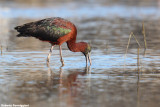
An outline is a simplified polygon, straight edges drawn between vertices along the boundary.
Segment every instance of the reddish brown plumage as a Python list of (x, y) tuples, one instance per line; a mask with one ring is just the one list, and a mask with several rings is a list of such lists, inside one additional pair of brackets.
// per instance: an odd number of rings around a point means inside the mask
[(24, 36), (24, 37), (28, 37), (30, 36), (35, 37), (43, 41), (46, 41), (50, 43), (54, 46), (54, 45), (58, 45), (60, 46), (65, 42), (67, 42), (67, 45), (70, 51), (77, 52), (82, 52), (86, 57), (91, 50), (91, 49), (90, 45), (84, 42), (82, 42), (76, 43), (77, 30), (74, 24), (69, 21), (62, 18), (56, 17), (52, 17), (54, 18), (49, 18), (38, 21), (25, 24), (21, 26), (17, 26), (15, 29), (21, 34), (16, 35), (19, 37)]

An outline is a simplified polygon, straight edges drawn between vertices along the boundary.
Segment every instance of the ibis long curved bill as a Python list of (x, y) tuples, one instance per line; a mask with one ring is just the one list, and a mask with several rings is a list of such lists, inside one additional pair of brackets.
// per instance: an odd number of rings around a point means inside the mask
[(89, 53), (85, 56), (86, 58), (86, 65), (88, 65), (88, 59), (91, 66), (92, 64), (92, 62), (90, 57), (90, 53)]

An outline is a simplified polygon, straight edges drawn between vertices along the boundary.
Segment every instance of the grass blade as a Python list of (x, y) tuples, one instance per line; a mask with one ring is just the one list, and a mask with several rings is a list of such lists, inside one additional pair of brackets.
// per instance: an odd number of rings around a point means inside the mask
[(147, 48), (146, 35), (145, 31), (144, 22), (142, 24), (142, 33), (144, 37), (144, 56)]
[(2, 55), (2, 44), (1, 46), (1, 57)]
[(125, 59), (128, 51), (128, 49), (130, 42), (130, 40), (133, 34), (133, 32), (131, 32), (129, 38), (126, 50), (125, 55)]
[(134, 34), (132, 34), (132, 35), (136, 41), (139, 47), (141, 47), (140, 43), (139, 43)]

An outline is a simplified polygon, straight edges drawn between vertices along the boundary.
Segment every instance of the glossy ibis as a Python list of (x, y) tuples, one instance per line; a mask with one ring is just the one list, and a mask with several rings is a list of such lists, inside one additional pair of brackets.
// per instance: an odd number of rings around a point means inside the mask
[(75, 52), (82, 52), (86, 58), (86, 65), (88, 65), (88, 60), (90, 61), (90, 65), (91, 65), (91, 61), (90, 57), (91, 47), (88, 43), (84, 42), (82, 42), (76, 43), (77, 30), (75, 25), (69, 21), (65, 19), (58, 17), (51, 17), (53, 18), (48, 18), (41, 20), (25, 24), (24, 25), (15, 27), (15, 29), (20, 33), (16, 36), (21, 37), (34, 37), (40, 39), (38, 40), (46, 41), (50, 43), (51, 43), (51, 47), (47, 58), (47, 64), (49, 64), (50, 57), (54, 46), (57, 45), (59, 45), (60, 54), (62, 66), (64, 65), (64, 62), (62, 56), (62, 51), (61, 45), (65, 42), (67, 42), (67, 45), (70, 51)]

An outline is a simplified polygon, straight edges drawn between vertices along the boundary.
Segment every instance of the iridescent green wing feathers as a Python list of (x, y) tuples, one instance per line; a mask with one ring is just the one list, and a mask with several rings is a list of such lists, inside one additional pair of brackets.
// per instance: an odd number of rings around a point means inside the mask
[(65, 35), (71, 32), (71, 29), (68, 29), (59, 27), (52, 25), (54, 26), (47, 26), (47, 31), (48, 31), (54, 35), (64, 36)]

